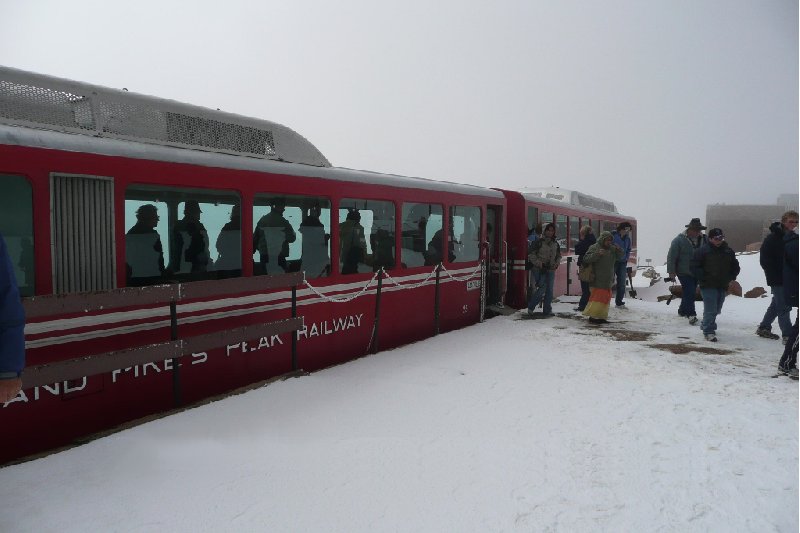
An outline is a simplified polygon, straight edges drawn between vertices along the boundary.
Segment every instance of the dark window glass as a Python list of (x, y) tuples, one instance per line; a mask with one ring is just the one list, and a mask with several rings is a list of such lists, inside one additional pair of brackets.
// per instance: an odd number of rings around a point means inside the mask
[[(463, 206), (451, 206), (449, 210), (449, 222), (450, 234), (447, 240), (448, 260), (453, 263), (477, 261), (480, 259), (480, 245), (481, 211), (479, 207)], [(442, 242), (443, 232), (441, 231), (433, 237), (435, 247), (441, 255), (445, 247)]]
[(127, 188), (125, 195), (125, 255), (127, 284), (132, 286), (151, 285), (171, 279), (185, 281), (237, 276), (241, 275), (241, 251), (240, 200), (237, 194), (231, 192), (196, 189), (167, 189), (158, 187), (137, 185)]
[(556, 216), (556, 239), (560, 246), (562, 251), (568, 249), (567, 240), (568, 229), (567, 224), (567, 216), (560, 214)]
[(377, 271), (381, 268), (392, 269), (395, 265), (395, 205), (390, 201), (355, 199), (343, 199), (339, 206), (339, 265), (341, 274), (351, 274)]
[(534, 230), (539, 221), (538, 216), (538, 208), (529, 206), (527, 212), (527, 226), (529, 236)]
[(401, 262), (404, 267), (412, 268), (427, 265), (437, 265), (442, 259), (435, 246), (434, 236), (441, 233), (443, 226), (443, 210), (442, 205), (413, 203), (404, 203), (402, 209)]
[(0, 181), (3, 193), (0, 197), (0, 230), (6, 242), (21, 296), (31, 296), (35, 295), (34, 274), (35, 265), (34, 258), (32, 192), (30, 184), (24, 177), (0, 174)]
[(254, 269), (255, 275), (303, 271), (308, 279), (330, 275), (330, 202), (327, 198), (305, 196), (260, 194), (255, 197), (253, 212), (254, 225), (252, 250), (256, 258)]

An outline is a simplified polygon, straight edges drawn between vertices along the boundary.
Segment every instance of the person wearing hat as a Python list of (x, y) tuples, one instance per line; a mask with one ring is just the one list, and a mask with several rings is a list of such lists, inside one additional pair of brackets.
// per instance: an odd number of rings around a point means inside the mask
[(206, 272), (210, 261), (209, 240), (206, 229), (200, 221), (200, 215), (202, 211), (198, 202), (194, 200), (187, 200), (184, 205), (184, 218), (176, 223), (171, 236), (170, 257), (170, 263), (169, 270), (174, 273), (191, 273), (196, 274)]
[(700, 218), (692, 218), (689, 224), (685, 226), (686, 230), (677, 235), (672, 241), (667, 256), (667, 264), (668, 278), (675, 279), (676, 275), (682, 288), (681, 304), (678, 309), (679, 316), (688, 318), (690, 324), (694, 326), (697, 322), (695, 303), (695, 297), (697, 282), (691, 271), (690, 264), (696, 250), (706, 243), (706, 236), (701, 232), (707, 228), (700, 223)]
[(717, 343), (716, 331), (717, 327), (716, 316), (720, 314), (729, 286), (736, 278), (740, 271), (740, 266), (734, 252), (726, 243), (723, 232), (720, 228), (714, 228), (708, 232), (708, 242), (695, 251), (691, 264), (692, 271), (700, 286), (704, 309), (701, 327), (706, 340)]
[[(296, 242), (296, 233), (292, 225), (285, 217), (286, 202), (284, 198), (273, 198), (270, 204), (270, 212), (260, 218), (257, 223), (253, 236), (254, 252), (259, 252), (259, 263), (264, 274), (278, 274), (288, 269), (287, 259), (290, 253), (290, 244)], [(273, 255), (270, 260), (270, 251)]]
[(160, 218), (156, 206), (152, 204), (143, 204), (136, 211), (136, 222), (127, 232), (125, 238), (126, 273), (126, 285), (131, 286), (141, 286), (155, 284), (161, 282), (165, 271), (162, 242), (156, 228)]

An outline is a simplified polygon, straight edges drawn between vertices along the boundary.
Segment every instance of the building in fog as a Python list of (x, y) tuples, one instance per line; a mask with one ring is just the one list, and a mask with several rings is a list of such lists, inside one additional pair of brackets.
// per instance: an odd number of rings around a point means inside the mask
[(722, 228), (725, 234), (727, 243), (737, 252), (746, 251), (749, 245), (755, 245), (756, 251), (767, 234), (771, 222), (779, 221), (783, 213), (789, 210), (798, 210), (798, 194), (781, 194), (776, 203), (771, 205), (737, 205), (715, 204), (707, 206), (705, 225), (710, 229), (714, 227)]

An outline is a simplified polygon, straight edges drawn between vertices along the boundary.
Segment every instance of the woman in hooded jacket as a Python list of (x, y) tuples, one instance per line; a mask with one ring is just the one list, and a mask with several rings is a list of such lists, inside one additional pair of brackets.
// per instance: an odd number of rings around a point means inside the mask
[(591, 245), (581, 261), (583, 266), (592, 265), (594, 272), (594, 280), (590, 282), (590, 294), (588, 303), (582, 313), (589, 317), (589, 322), (593, 324), (606, 323), (611, 296), (611, 288), (614, 282), (615, 268), (615, 263), (623, 258), (626, 253), (618, 246), (613, 244), (613, 235), (607, 231), (603, 231), (596, 243)]

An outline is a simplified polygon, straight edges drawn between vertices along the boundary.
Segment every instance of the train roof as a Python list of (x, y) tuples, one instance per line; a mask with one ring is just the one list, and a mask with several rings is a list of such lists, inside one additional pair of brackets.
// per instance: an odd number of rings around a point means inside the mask
[(518, 194), (526, 201), (550, 205), (555, 207), (567, 204), (583, 211), (600, 215), (614, 215), (614, 216), (634, 219), (619, 212), (614, 203), (588, 194), (572, 190), (562, 189), (558, 187), (537, 187), (511, 191), (504, 191)]
[(0, 123), (95, 137), (124, 139), (145, 143), (188, 148), (325, 167), (332, 166), (323, 154), (309, 141), (288, 127), (272, 122), (140, 94), (0, 66)]
[[(156, 98), (35, 74), (0, 66), (0, 143), (5, 144), (214, 167), (273, 173), (397, 187), (450, 192), (460, 194), (503, 198), (502, 193), (492, 189), (446, 181), (335, 167), (308, 141), (287, 127), (274, 123)], [(265, 139), (272, 139), (274, 153), (268, 149), (259, 153), (253, 147)], [(239, 135), (245, 137), (246, 149), (232, 150), (229, 146), (239, 146)], [(101, 108), (100, 118), (88, 118), (95, 108)], [(140, 107), (146, 104), (155, 104), (155, 108), (147, 111)], [(49, 82), (52, 88), (39, 88)], [(140, 110), (145, 114), (143, 118), (136, 115)], [(161, 125), (154, 130), (150, 129), (155, 124)]]

